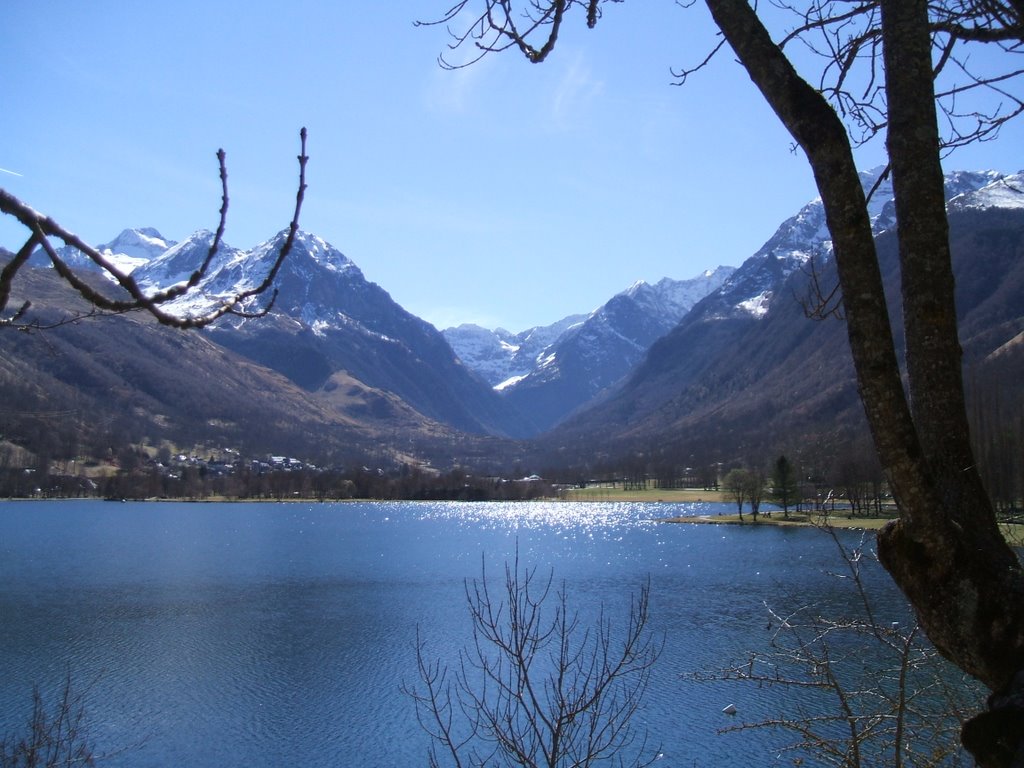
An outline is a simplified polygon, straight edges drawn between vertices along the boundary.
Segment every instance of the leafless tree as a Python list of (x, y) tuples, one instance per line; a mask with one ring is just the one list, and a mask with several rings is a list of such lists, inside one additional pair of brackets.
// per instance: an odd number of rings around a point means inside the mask
[(740, 521), (743, 522), (743, 504), (747, 501), (751, 486), (751, 476), (748, 470), (741, 468), (734, 468), (725, 475), (722, 481), (722, 487), (727, 497), (737, 505), (737, 511)]
[(659, 755), (632, 721), (638, 711), (660, 649), (647, 628), (649, 584), (641, 589), (620, 632), (602, 608), (593, 625), (586, 626), (570, 604), (565, 585), (553, 592), (553, 574), (539, 578), (535, 569), (520, 568), (518, 552), (512, 564), (506, 563), (503, 588), (493, 594), (483, 567), (480, 578), (466, 583), (466, 597), (472, 624), (472, 644), (460, 651), (457, 664), (451, 667), (427, 657), (424, 643), (418, 639), (416, 653), (421, 686), (405, 688), (416, 704), (417, 719), (431, 739), (429, 766), (451, 765), (460, 768), (498, 766), (562, 768), (607, 765), (638, 767), (651, 765)]
[[(1003, 125), (1024, 112), (1024, 99), (1014, 90), (1015, 82), (1024, 72), (1024, 59), (1014, 65), (1012, 57), (1024, 53), (1019, 43), (1024, 36), (1024, 11), (1018, 0), (927, 0), (927, 11), (934, 55), (935, 103), (943, 122), (942, 147), (947, 151), (970, 143), (996, 138)], [(838, 114), (848, 121), (852, 140), (860, 144), (886, 131), (889, 123), (883, 50), (883, 4), (878, 0), (857, 0), (853, 2), (776, 0), (775, 5), (791, 13), (797, 24), (779, 41), (782, 49), (798, 44), (818, 55), (823, 63), (817, 82), (818, 90), (833, 104)], [(987, 65), (975, 55), (981, 46), (998, 48), (1012, 58), (1002, 57), (997, 65)]]
[[(299, 217), (306, 187), (305, 170), (308, 159), (306, 152), (306, 128), (300, 132), (299, 177), (295, 205), (288, 236), (274, 262), (259, 285), (228, 297), (218, 297), (212, 309), (198, 316), (180, 316), (166, 309), (167, 304), (191, 291), (198, 290), (220, 246), (226, 225), (229, 200), (227, 182), (226, 156), (223, 148), (217, 152), (222, 192), (218, 226), (204, 261), (185, 282), (151, 293), (144, 291), (130, 275), (113, 264), (106, 256), (52, 219), (38, 212), (5, 190), (0, 189), (0, 212), (15, 218), (28, 230), (28, 237), (19, 250), (0, 268), (0, 327), (30, 330), (59, 325), (96, 315), (146, 311), (163, 324), (182, 329), (203, 327), (228, 314), (258, 316), (268, 312), (276, 296), (275, 290), (261, 311), (242, 312), (241, 302), (270, 290), (278, 271), (291, 249), (299, 224)], [(44, 323), (29, 316), (32, 301), (26, 300), (14, 312), (7, 312), (14, 280), (38, 248), (45, 251), (55, 272), (83, 298), (89, 309), (75, 313), (53, 323)], [(83, 254), (116, 284), (118, 290), (114, 295), (75, 272), (53, 246), (50, 239), (58, 240)]]
[(747, 470), (748, 483), (747, 492), (747, 497), (750, 503), (751, 509), (751, 516), (756, 524), (760, 511), (760, 506), (765, 494), (767, 478), (764, 471), (760, 466), (755, 464), (752, 469)]
[[(963, 739), (982, 766), (1007, 766), (1024, 762), (1024, 571), (1000, 532), (972, 451), (966, 413), (941, 160), (946, 150), (966, 143), (994, 138), (1003, 124), (1021, 112), (1019, 55), (1024, 53), (1024, 2), (1013, 0), (781, 0), (782, 7), (797, 13), (798, 24), (777, 42), (767, 28), (762, 11), (745, 0), (703, 0), (722, 36), (714, 50), (728, 46), (809, 162), (823, 202), (842, 294), (842, 307), (859, 388), (872, 436), (901, 516), (879, 535), (879, 557), (914, 606), (925, 632), (941, 653), (993, 691), (987, 711), (966, 725)], [(534, 63), (551, 54), (567, 15), (578, 7), (591, 27), (599, 20), (603, 0), (461, 0), (441, 20), (453, 33), (453, 46), (473, 45), (481, 55), (514, 47)], [(885, 135), (896, 206), (908, 389), (904, 389), (864, 191), (852, 148), (877, 132)], [(786, 49), (797, 40), (823, 54), (824, 68), (809, 78), (800, 73)], [(977, 46), (995, 47), (999, 54), (991, 71), (977, 70), (970, 53)], [(996, 95), (997, 107), (987, 111), (967, 104), (973, 94)], [(699, 69), (707, 59), (679, 73), (682, 79)]]
[(836, 575), (848, 589), (850, 614), (840, 618), (823, 614), (819, 605), (801, 605), (790, 611), (766, 604), (770, 637), (766, 647), (753, 652), (742, 662), (706, 678), (743, 681), (797, 692), (784, 711), (723, 729), (724, 733), (768, 728), (790, 735), (794, 740), (783, 748), (795, 761), (849, 768), (883, 765), (920, 768), (964, 765), (958, 734), (970, 711), (977, 686), (938, 655), (916, 626), (881, 619), (864, 582), (868, 570), (879, 564), (864, 539), (852, 547), (844, 546), (832, 528), (824, 527), (840, 551), (844, 569)]
[(33, 691), (33, 704), (31, 716), (23, 733), (9, 735), (0, 742), (0, 768), (70, 768), (74, 766), (94, 766), (96, 761), (95, 751), (88, 733), (87, 720), (81, 696), (74, 692), (68, 675), (52, 707), (48, 708), (38, 688)]

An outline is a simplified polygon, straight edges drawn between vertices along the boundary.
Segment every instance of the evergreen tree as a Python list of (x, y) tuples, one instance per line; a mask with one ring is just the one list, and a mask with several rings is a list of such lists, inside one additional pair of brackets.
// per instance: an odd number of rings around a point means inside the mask
[(771, 482), (771, 497), (774, 502), (782, 507), (785, 519), (789, 518), (789, 507), (799, 498), (799, 486), (797, 482), (796, 473), (794, 468), (785, 455), (780, 455), (774, 464)]

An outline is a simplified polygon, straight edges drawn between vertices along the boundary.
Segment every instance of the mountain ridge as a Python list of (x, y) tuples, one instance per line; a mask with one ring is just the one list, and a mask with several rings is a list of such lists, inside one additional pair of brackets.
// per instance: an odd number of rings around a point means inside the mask
[[(777, 247), (795, 223), (805, 225), (812, 220), (805, 205), (801, 219), (789, 218), (763, 248), (740, 266), (724, 287), (701, 301), (671, 332), (659, 339), (623, 384), (540, 439), (548, 456), (568, 453), (573, 444), (591, 444), (600, 437), (603, 452), (627, 454), (655, 444), (663, 457), (682, 449), (704, 453), (714, 445), (743, 454), (760, 452), (769, 442), (787, 446), (794, 452), (823, 452), (822, 439), (835, 452), (865, 439), (866, 431), (842, 321), (810, 321), (799, 297), (809, 295), (811, 276), (804, 269), (778, 270), (773, 284), (761, 280), (779, 265)], [(1024, 327), (1024, 176), (990, 173), (954, 174), (947, 188), (961, 337), (967, 366), (990, 358), (997, 349), (1016, 349), (1010, 342)], [(876, 241), (899, 346), (901, 336), (896, 241), (886, 201), (876, 205)], [(819, 249), (815, 278), (827, 287), (838, 283), (829, 247)], [(761, 290), (768, 299), (760, 312), (753, 312), (741, 303)]]
[[(290, 446), (315, 438), (316, 422), (344, 437), (323, 439), (324, 446), (387, 446), (387, 455), (445, 462), (473, 459), (497, 464), (513, 456), (552, 466), (592, 449), (594, 456), (675, 450), (682, 446), (745, 450), (776, 435), (786, 440), (856, 429), (859, 408), (839, 324), (817, 325), (806, 320), (796, 298), (806, 291), (810, 259), (823, 280), (831, 279), (831, 245), (818, 201), (812, 201), (784, 222), (756, 253), (724, 275), (695, 302), (671, 301), (669, 277), (652, 285), (639, 281), (587, 315), (570, 315), (558, 323), (514, 334), (483, 329), (485, 347), (496, 335), (499, 348), (489, 372), (457, 356), (447, 335), (401, 308), (383, 288), (367, 281), (357, 265), (320, 237), (301, 231), (277, 279), (277, 302), (263, 318), (228, 315), (207, 331), (186, 336), (204, 341), (179, 345), (173, 331), (110, 317), (106, 334), (62, 331), (108, 359), (103, 373), (71, 346), (59, 345), (68, 360), (47, 361), (43, 348), (5, 344), (6, 387), (36, 375), (74, 402), (72, 359), (96, 384), (83, 402), (106, 413), (97, 397), (104, 392), (138, 417), (128, 434), (160, 433), (160, 424), (188, 423), (190, 431), (237, 440), (245, 421), (270, 440), (270, 424)], [(954, 172), (947, 177), (953, 243), (958, 251), (958, 297), (963, 297), (962, 337), (968, 364), (1018, 370), (1024, 327), (1020, 309), (1024, 288), (1015, 259), (1024, 206), (1024, 174)], [(207, 254), (213, 234), (201, 230), (174, 244), (152, 228), (123, 231), (103, 248), (143, 263), (124, 262), (147, 291), (186, 279)], [(177, 300), (175, 310), (194, 312), (261, 281), (286, 235), (283, 231), (245, 251), (222, 243), (200, 288)], [(220, 421), (208, 407), (196, 421), (181, 394), (187, 383), (176, 374), (173, 385), (153, 380), (165, 364), (192, 369), (197, 397), (238, 416), (219, 432), (209, 424)], [(871, 210), (882, 253), (891, 261), (892, 207), (883, 182), (873, 196)], [(281, 413), (261, 425), (256, 411), (237, 407), (248, 385), (267, 404), (275, 386), (284, 386)], [(221, 391), (233, 377), (213, 359), (260, 372), (258, 385), (233, 382), (230, 397)], [(118, 354), (145, 356), (146, 345), (120, 333), (149, 338), (162, 355), (150, 361), (119, 360)], [(265, 310), (267, 300), (255, 298), (244, 309)], [(974, 254), (976, 269), (964, 268), (963, 253)]]
[(572, 325), (536, 357), (533, 369), (501, 389), (503, 397), (519, 410), (531, 414), (542, 432), (550, 429), (624, 378), (643, 358), (650, 346), (679, 322), (703, 297), (723, 284), (735, 270), (731, 267), (719, 266), (686, 280), (664, 278), (653, 285), (640, 281), (616, 295), (580, 322)]

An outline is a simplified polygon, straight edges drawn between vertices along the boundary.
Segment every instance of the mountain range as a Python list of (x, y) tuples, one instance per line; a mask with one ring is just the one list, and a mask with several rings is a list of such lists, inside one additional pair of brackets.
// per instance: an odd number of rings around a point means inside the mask
[[(820, 286), (834, 284), (830, 241), (819, 199), (791, 216), (740, 268), (716, 267), (688, 280), (636, 283), (587, 315), (572, 314), (555, 324), (518, 333), (466, 325), (441, 331), (407, 312), (337, 249), (313, 234), (301, 232), (278, 277), (276, 303), (264, 317), (228, 316), (201, 334), (167, 330), (141, 315), (103, 318), (32, 334), (0, 333), (0, 384), (13, 407), (0, 415), (4, 440), (27, 449), (57, 451), (62, 440), (98, 447), (123, 442), (244, 445), (249, 451), (286, 451), (318, 459), (373, 454), (383, 462), (475, 463), (495, 467), (526, 461), (547, 466), (598, 462), (628, 455), (685, 464), (715, 453), (725, 457), (792, 443), (811, 451), (864, 431), (841, 320), (811, 321), (804, 315), (813, 276)], [(993, 366), (1015, 372), (1024, 347), (1024, 176), (963, 172), (946, 177), (965, 357), (971, 371)], [(208, 251), (213, 234), (201, 230), (178, 244), (147, 228), (125, 231), (99, 249), (146, 287), (166, 286), (186, 278)], [(284, 232), (245, 252), (223, 243), (201, 288), (176, 301), (174, 312), (198, 312), (221, 296), (259, 283), (281, 246)], [(891, 191), (883, 181), (872, 195), (871, 213), (888, 285), (897, 284)], [(48, 269), (36, 269), (14, 288), (33, 298), (36, 311), (52, 317), (76, 302)], [(40, 449), (39, 430), (64, 436)], [(863, 174), (866, 189), (876, 185), (877, 172)], [(65, 412), (59, 431), (49, 422)]]
[[(442, 335), (431, 325), (403, 310), (381, 287), (368, 281), (353, 262), (319, 237), (300, 231), (276, 281), (277, 299), (273, 310), (263, 318), (227, 317), (207, 332), (209, 339), (287, 377), (302, 389), (338, 403), (357, 396), (380, 416), (387, 416), (396, 401), (410, 407), (422, 416), (464, 432), (515, 437), (524, 435), (523, 423), (493, 390), (487, 387), (458, 360)], [(203, 312), (216, 297), (260, 284), (288, 235), (284, 231), (246, 253), (226, 246), (220, 250), (201, 291), (183, 297), (168, 309), (182, 314)], [(203, 230), (132, 273), (145, 289), (182, 281), (209, 250), (213, 235)], [(263, 297), (252, 297), (245, 309), (258, 310)], [(343, 409), (352, 413), (347, 402)]]
[[(722, 288), (703, 299), (673, 329), (654, 344), (626, 381), (597, 404), (542, 438), (549, 456), (565, 455), (600, 434), (600, 452), (607, 456), (644, 454), (651, 463), (689, 463), (696, 457), (717, 454), (720, 460), (747, 462), (774, 449), (799, 457), (804, 465), (836, 460), (837, 454), (865, 454), (867, 442), (866, 422), (859, 401), (841, 311), (819, 321), (807, 318), (818, 298), (815, 282), (826, 295), (838, 282), (820, 200), (813, 201), (782, 225), (760, 250), (740, 266)], [(969, 384), (986, 381), (1003, 388), (1000, 396), (1010, 403), (1022, 403), (1024, 377), (1006, 374), (1024, 366), (1024, 176), (989, 173), (951, 173), (947, 178), (948, 209), (965, 369)], [(871, 206), (876, 242), (899, 348), (901, 344), (899, 272), (890, 190), (881, 185)], [(875, 174), (863, 175), (866, 189), (874, 185)]]
[(571, 316), (551, 326), (536, 328), (513, 335), (502, 329), (491, 331), (470, 325), (446, 329), (444, 335), (462, 360), (485, 379), (521, 412), (530, 414), (540, 431), (546, 431), (605, 389), (619, 382), (641, 361), (651, 344), (674, 327), (701, 299), (720, 287), (735, 268), (720, 266), (688, 280), (663, 279), (653, 286), (641, 281), (615, 296), (587, 316)]

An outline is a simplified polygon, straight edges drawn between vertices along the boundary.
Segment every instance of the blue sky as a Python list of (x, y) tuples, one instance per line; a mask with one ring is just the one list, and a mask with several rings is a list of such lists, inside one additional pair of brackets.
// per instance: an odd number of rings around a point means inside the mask
[[(174, 3), (48, 0), (6, 4), (0, 61), (0, 185), (93, 243), (106, 242), (125, 227), (152, 226), (176, 241), (216, 224), (219, 192), (215, 151), (227, 151), (231, 202), (226, 240), (236, 247), (250, 248), (286, 226), (294, 203), (299, 127), (309, 128), (308, 190), (301, 225), (337, 246), (407, 309), (441, 328), (467, 321), (516, 331), (593, 309), (639, 279), (687, 278), (718, 264), (738, 265), (765, 241), (780, 222), (816, 195), (808, 166), (728, 53), (681, 88), (674, 86), (670, 69), (698, 62), (713, 43), (713, 31), (703, 7), (681, 8), (672, 0), (646, 0), (609, 6), (598, 28), (588, 31), (577, 18), (547, 63), (532, 66), (512, 51), (451, 73), (435, 63), (449, 41), (443, 27), (413, 27), (413, 20), (440, 17), (450, 0), (238, 2), (180, 0)], [(1015, 171), (1023, 167), (1024, 129), (1016, 124), (1000, 140), (956, 153), (947, 167)], [(20, 246), (24, 232), (13, 219), (0, 217), (0, 245)], [(882, 162), (881, 147), (868, 146), (859, 159), (865, 168)]]

